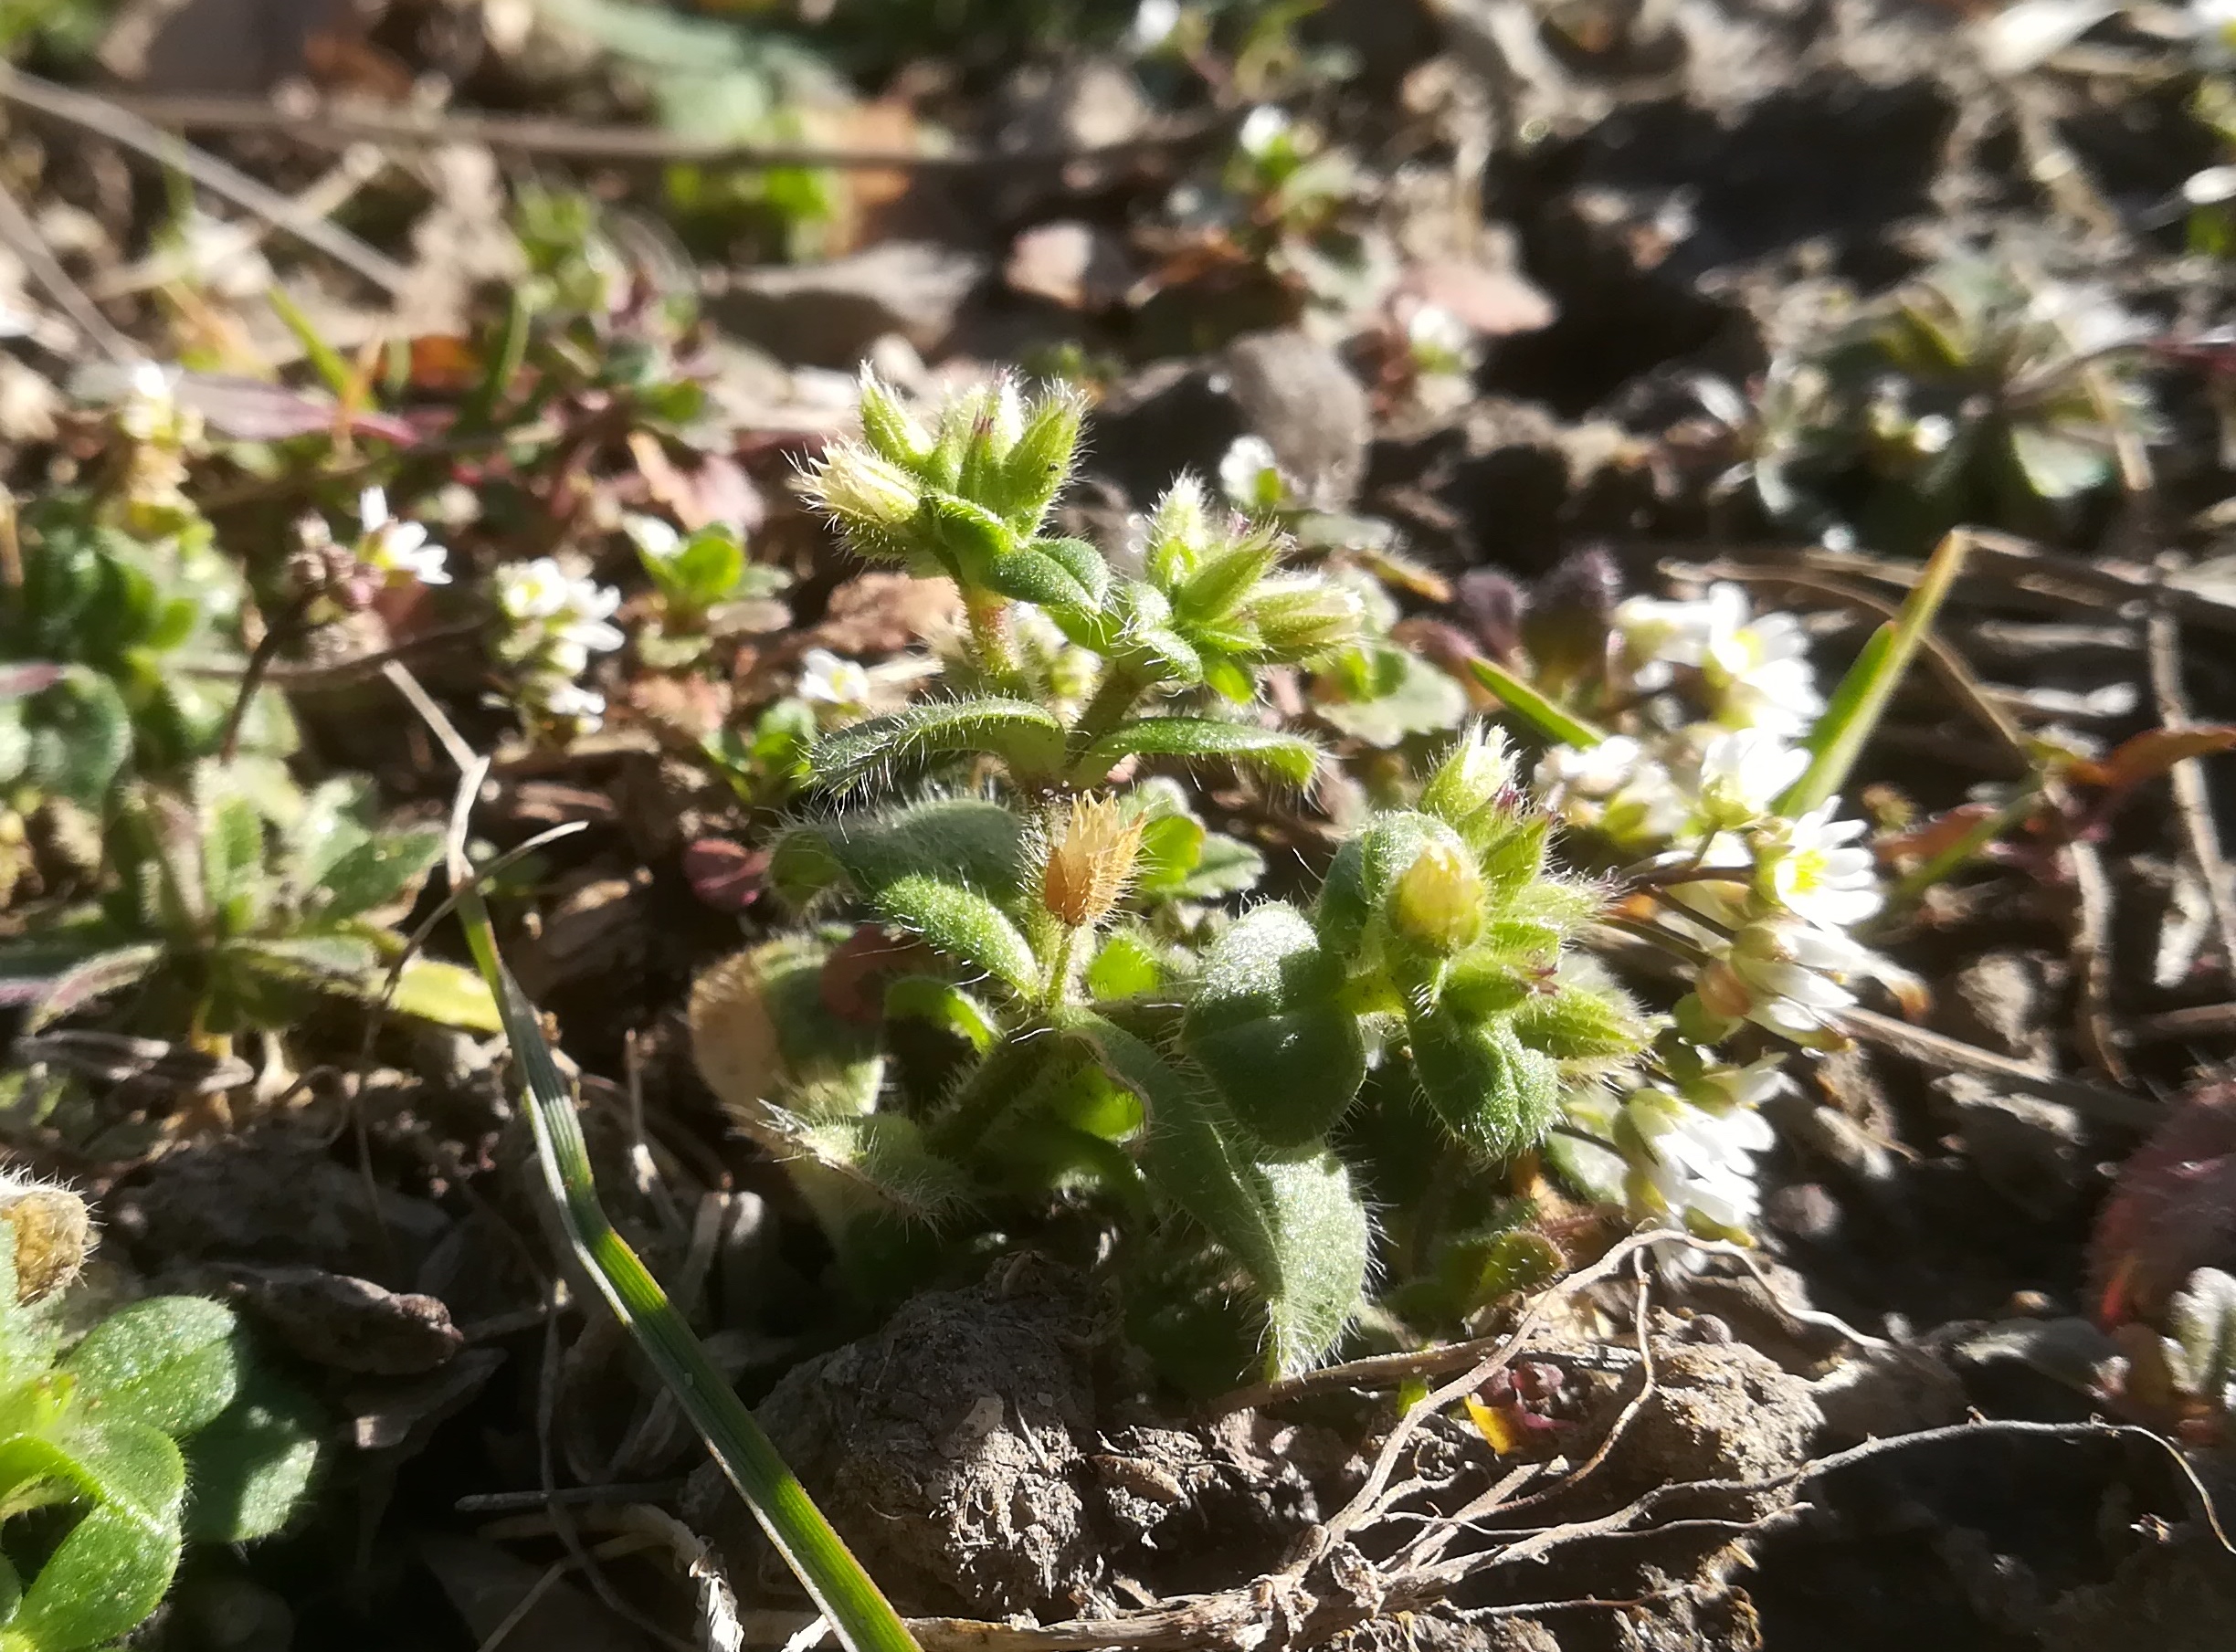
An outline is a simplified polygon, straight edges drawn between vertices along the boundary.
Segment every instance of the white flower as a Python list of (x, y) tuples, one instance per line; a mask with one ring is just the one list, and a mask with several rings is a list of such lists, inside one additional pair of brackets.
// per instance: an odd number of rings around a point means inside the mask
[(1649, 1196), (1640, 1202), (1682, 1215), (1694, 1215), (1715, 1228), (1742, 1232), (1749, 1229), (1760, 1208), (1755, 1158), (1775, 1144), (1774, 1131), (1758, 1112), (1742, 1106), (1720, 1113), (1696, 1107), (1661, 1090), (1643, 1090), (1627, 1100), (1619, 1133), (1633, 1150), (1633, 1169)]
[(1867, 962), (1864, 951), (1840, 931), (1822, 928), (1795, 917), (1780, 915), (1756, 921), (1739, 931), (1724, 953), (1700, 974), (1694, 988), (1703, 1005), (1714, 1015), (1730, 1019), (1746, 1019), (1785, 1036), (1804, 1040), (1824, 1028), (1830, 1015), (1855, 1003), (1840, 979), (1862, 969)]
[(1407, 319), (1407, 334), (1409, 353), (1415, 367), (1423, 373), (1466, 374), (1473, 363), (1474, 333), (1469, 326), (1448, 310), (1432, 304), (1417, 305)]
[(1237, 135), (1239, 148), (1253, 158), (1262, 160), (1274, 146), (1287, 137), (1292, 130), (1292, 123), (1286, 112), (1277, 106), (1267, 104), (1255, 107), (1242, 123)]
[(383, 489), (370, 486), (362, 491), (360, 501), (361, 535), (355, 552), (362, 562), (383, 573), (392, 584), (412, 579), (426, 586), (450, 584), (445, 547), (430, 539), (427, 529), (421, 523), (397, 521), (390, 516)]
[(195, 410), (183, 405), (178, 395), (184, 374), (178, 368), (143, 360), (132, 363), (123, 371), (121, 384), (109, 393), (118, 396), (117, 421), (122, 432), (135, 441), (170, 447), (182, 447), (200, 434), (201, 419)]
[(562, 678), (535, 679), (533, 698), (540, 710), (552, 720), (574, 721), (586, 731), (596, 729), (601, 722), (606, 703), (603, 695)]
[(1181, 19), (1181, 8), (1177, 0), (1142, 0), (1123, 42), (1127, 49), (1136, 54), (1145, 54), (1159, 48), (1172, 37)]
[(855, 708), (865, 704), (872, 689), (868, 671), (858, 663), (821, 648), (812, 648), (804, 655), (797, 691), (800, 698), (812, 702), (825, 703), (842, 708)]
[(2236, 197), (2236, 166), (2218, 165), (2206, 168), (2189, 175), (2181, 185), (2180, 193), (2185, 202), (2193, 206), (2220, 205)]
[(1800, 733), (1822, 709), (1799, 623), (1791, 614), (1775, 613), (1753, 618), (1746, 592), (1734, 584), (1719, 583), (1698, 602), (1668, 602), (1647, 598), (1629, 598), (1616, 609), (1615, 624), (1624, 638), (1638, 688), (1652, 692), (1670, 686), (1675, 666), (1698, 668), (1717, 721), (1729, 727), (1762, 729), (1788, 735)]
[(1289, 500), (1293, 491), (1291, 479), (1281, 470), (1272, 448), (1261, 437), (1247, 434), (1235, 439), (1221, 459), (1218, 471), (1221, 489), (1237, 508), (1252, 512), (1277, 510)]
[(1799, 917), (1827, 927), (1846, 928), (1875, 914), (1883, 904), (1873, 855), (1851, 842), (1865, 831), (1864, 822), (1832, 820), (1837, 799), (1791, 823), (1780, 843), (1767, 847), (1769, 889), (1778, 903)]
[(1760, 729), (1751, 728), (1720, 733), (1710, 740), (1701, 755), (1699, 772), (1699, 811), (1713, 827), (1735, 827), (1750, 824), (1768, 811), (1777, 799), (1806, 772), (1811, 760), (1806, 750), (1788, 746), (1782, 739)]
[(623, 528), (643, 559), (649, 563), (665, 563), (673, 560), (682, 546), (683, 537), (674, 526), (663, 519), (643, 514), (630, 513), (623, 517)]
[(1589, 749), (1561, 745), (1547, 750), (1535, 770), (1535, 785), (1545, 797), (1571, 793), (1592, 798), (1608, 797), (1630, 779), (1643, 755), (1640, 742), (1629, 736), (1612, 735)]
[(504, 564), (496, 573), (497, 595), (500, 608), (509, 618), (521, 622), (547, 619), (559, 614), (567, 605), (572, 581), (554, 558), (544, 557), (527, 563)]

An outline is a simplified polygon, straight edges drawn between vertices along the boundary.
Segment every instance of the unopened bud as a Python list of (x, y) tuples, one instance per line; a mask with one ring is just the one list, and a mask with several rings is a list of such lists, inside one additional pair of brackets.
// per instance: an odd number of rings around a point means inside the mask
[(1363, 620), (1363, 605), (1355, 593), (1322, 579), (1301, 577), (1261, 582), (1252, 598), (1248, 611), (1271, 652), (1281, 658), (1303, 658), (1337, 647), (1356, 638)]
[(1196, 571), (1210, 534), (1203, 486), (1195, 477), (1183, 475), (1165, 492), (1149, 519), (1144, 572), (1162, 588), (1175, 589)]
[(877, 454), (892, 464), (904, 467), (919, 462), (930, 453), (934, 443), (931, 435), (908, 410), (895, 391), (865, 367), (860, 389), (860, 411), (864, 438)]
[(1143, 815), (1125, 812), (1109, 799), (1084, 799), (1073, 804), (1060, 834), (1049, 850), (1043, 876), (1042, 900), (1047, 910), (1068, 927), (1078, 928), (1098, 922), (1116, 906), (1132, 877), (1145, 824)]
[(1460, 848), (1446, 843), (1432, 843), (1424, 848), (1398, 880), (1392, 894), (1391, 918), (1399, 934), (1433, 953), (1447, 956), (1463, 950), (1476, 939), (1482, 929), (1484, 886), (1476, 868)]
[(832, 448), (812, 475), (812, 497), (818, 505), (846, 525), (882, 531), (902, 527), (916, 515), (921, 497), (916, 482), (903, 469), (864, 447), (846, 443)]
[(1429, 780), (1421, 795), (1421, 809), (1458, 826), (1497, 802), (1513, 784), (1514, 763), (1503, 736), (1495, 730), (1479, 726), (1470, 729)]
[(39, 1184), (0, 1173), (0, 1217), (13, 1231), (17, 1303), (27, 1304), (70, 1282), (78, 1273), (93, 1243), (86, 1201), (65, 1186)]
[(1051, 391), (1024, 417), (1021, 430), (1010, 445), (1003, 466), (1006, 503), (1010, 514), (1037, 521), (1070, 477), (1085, 411), (1084, 400), (1069, 387)]

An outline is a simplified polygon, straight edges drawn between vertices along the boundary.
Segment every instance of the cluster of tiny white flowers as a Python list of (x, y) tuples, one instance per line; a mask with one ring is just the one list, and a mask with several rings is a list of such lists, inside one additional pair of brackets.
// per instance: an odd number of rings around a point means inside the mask
[(1640, 1088), (1623, 1099), (1611, 1132), (1627, 1166), (1625, 1199), (1637, 1217), (1664, 1216), (1714, 1232), (1745, 1233), (1756, 1212), (1754, 1160), (1773, 1140), (1755, 1104), (1778, 1084), (1776, 1057), (1746, 1068), (1721, 1065), (1705, 1050), (1747, 1022), (1804, 1045), (1826, 1046), (1838, 1014), (1855, 1002), (1848, 984), (1872, 959), (1849, 931), (1878, 912), (1883, 895), (1862, 822), (1840, 818), (1837, 798), (1798, 815), (1780, 811), (1780, 801), (1810, 767), (1810, 754), (1797, 743), (1824, 710), (1799, 624), (1790, 614), (1756, 614), (1739, 586), (1716, 584), (1696, 602), (1631, 598), (1615, 609), (1610, 652), (1619, 729), (1591, 747), (1558, 746), (1545, 753), (1533, 777), (1537, 798), (1561, 819), (1640, 859), (1638, 873), (1664, 900), (1663, 925), (1697, 949), (1692, 994), (1679, 1006), (1672, 1037), (1691, 1067), (1689, 1082), (1672, 1089)]
[(542, 719), (595, 730), (606, 709), (605, 698), (578, 682), (593, 655), (621, 647), (625, 635), (610, 622), (620, 603), (619, 591), (567, 573), (555, 560), (546, 557), (498, 568), (495, 577), (497, 605), (506, 626), (497, 647), (500, 658), (517, 668), (522, 707)]

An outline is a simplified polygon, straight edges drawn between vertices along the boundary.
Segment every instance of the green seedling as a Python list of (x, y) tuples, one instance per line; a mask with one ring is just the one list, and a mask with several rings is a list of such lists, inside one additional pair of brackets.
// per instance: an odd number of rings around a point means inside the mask
[[(278, 1531), (300, 1505), (317, 1469), (319, 1422), (306, 1400), (255, 1366), (234, 1315), (219, 1303), (186, 1297), (151, 1298), (118, 1309), (68, 1347), (51, 1312), (55, 1289), (84, 1250), (83, 1203), (63, 1190), (11, 1188), (0, 1195), (0, 1648), (7, 1652), (63, 1652), (113, 1644), (150, 1617), (167, 1592), (187, 1540), (242, 1543)], [(76, 1207), (75, 1251), (51, 1207), (59, 1200)]]

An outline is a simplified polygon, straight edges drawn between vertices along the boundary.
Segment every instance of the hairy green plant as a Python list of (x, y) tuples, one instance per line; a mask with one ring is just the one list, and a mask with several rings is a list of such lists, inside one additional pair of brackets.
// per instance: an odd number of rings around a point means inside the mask
[[(0, 1648), (7, 1652), (58, 1652), (112, 1644), (149, 1617), (167, 1592), (186, 1540), (237, 1543), (269, 1535), (288, 1522), (317, 1471), (320, 1423), (306, 1398), (255, 1364), (230, 1310), (216, 1302), (185, 1297), (151, 1298), (116, 1309), (68, 1347), (52, 1308), (58, 1298), (32, 1289), (51, 1265), (51, 1227), (24, 1220), (27, 1200), (13, 1185), (0, 1220)], [(42, 1199), (76, 1205), (82, 1251), (83, 1204), (62, 1189), (36, 1189)]]
[[(1081, 409), (1064, 392), (1030, 402), (1006, 382), (958, 394), (926, 424), (875, 382), (863, 392), (864, 440), (828, 453), (811, 485), (858, 554), (954, 580), (971, 624), (951, 693), (829, 732), (807, 752), (808, 776), (836, 807), (782, 834), (771, 854), (771, 885), (797, 907), (868, 921), (765, 942), (706, 976), (693, 997), (700, 1066), (746, 1130), (783, 1160), (859, 1280), (891, 1285), (928, 1232), (1003, 1232), (1055, 1205), (1086, 1204), (1117, 1226), (1137, 1324), (1174, 1319), (1181, 1294), (1243, 1290), (1259, 1304), (1264, 1366), (1291, 1373), (1325, 1355), (1361, 1303), (1375, 1248), (1361, 1173), (1336, 1147), (1374, 1063), (1406, 1063), (1410, 1084), (1379, 1089), (1388, 1105), (1422, 1108), (1448, 1143), (1489, 1167), (1524, 1153), (1556, 1122), (1563, 1089), (1628, 1061), (1646, 1032), (1621, 995), (1573, 970), (1564, 950), (1598, 897), (1547, 865), (1548, 820), (1522, 804), (1501, 742), (1467, 733), (1420, 789), (1417, 807), (1376, 814), (1338, 852), (1314, 898), (1226, 913), (1180, 894), (1223, 895), (1241, 882), (1209, 867), (1216, 840), (1150, 772), (1209, 765), (1276, 791), (1310, 784), (1321, 753), (1257, 709), (1262, 668), (1324, 658), (1358, 637), (1359, 598), (1343, 585), (1288, 568), (1277, 533), (1211, 512), (1194, 483), (1176, 485), (1143, 526), (1135, 572), (1043, 525), (1073, 461)], [(910, 1076), (891, 1052), (888, 1027), (929, 1020), (962, 1051), (944, 1083)], [(1056, 661), (1091, 659), (1077, 690)]]
[(286, 1028), (301, 1016), (311, 994), (340, 994), (478, 1030), (496, 1030), (494, 1003), (470, 973), (412, 952), (387, 920), (406, 908), (442, 847), (438, 829), (384, 830), (373, 823), (368, 787), (339, 779), (302, 794), (279, 767), (245, 761), (199, 765), (181, 791), (136, 781), (123, 788), (103, 845), (114, 885), (98, 899), (67, 909), (0, 944), (0, 1001), (27, 1004), (32, 1031), (114, 991), (140, 989), (134, 1025), (166, 1033), (221, 1038), (246, 1028)]

